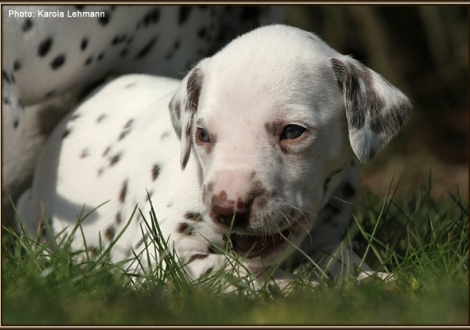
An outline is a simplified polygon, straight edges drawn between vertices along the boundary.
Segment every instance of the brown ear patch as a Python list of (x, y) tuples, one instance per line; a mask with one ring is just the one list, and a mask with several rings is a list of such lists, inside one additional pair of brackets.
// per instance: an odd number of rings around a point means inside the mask
[(186, 108), (193, 113), (197, 111), (203, 80), (203, 75), (201, 69), (195, 69), (192, 73), (188, 78), (187, 83), (187, 89), (188, 95), (187, 106)]
[(412, 107), (407, 97), (380, 75), (354, 59), (345, 57), (344, 61), (336, 58), (331, 58), (331, 63), (336, 79), (343, 94), (345, 108), (351, 146), (358, 159), (364, 163), (371, 161), (382, 148), (396, 135), (407, 119), (409, 111)]

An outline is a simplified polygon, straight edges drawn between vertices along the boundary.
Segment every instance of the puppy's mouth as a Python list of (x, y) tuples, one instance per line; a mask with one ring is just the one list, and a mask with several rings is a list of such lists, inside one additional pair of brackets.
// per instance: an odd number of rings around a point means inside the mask
[(250, 258), (254, 258), (266, 255), (278, 249), (287, 242), (292, 233), (292, 229), (289, 228), (281, 232), (270, 235), (252, 235), (232, 233), (229, 238), (233, 252), (241, 257)]

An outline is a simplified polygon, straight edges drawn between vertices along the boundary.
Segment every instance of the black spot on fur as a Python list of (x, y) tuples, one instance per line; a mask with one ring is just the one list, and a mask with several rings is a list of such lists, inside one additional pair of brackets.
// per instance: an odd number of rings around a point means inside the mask
[(53, 90), (45, 94), (45, 98), (47, 99), (53, 96), (56, 92), (57, 91)]
[(183, 25), (188, 19), (191, 12), (192, 8), (191, 6), (181, 6), (179, 12), (179, 25)]
[(135, 58), (136, 59), (140, 59), (147, 55), (150, 52), (154, 45), (157, 40), (157, 36), (154, 36), (139, 52)]
[(101, 52), (98, 56), (97, 60), (98, 58), (98, 61), (101, 61), (103, 58), (105, 54), (105, 52)]
[(125, 41), (127, 37), (128, 36), (124, 34), (122, 35), (117, 35), (112, 39), (111, 44), (113, 46), (117, 45)]
[(27, 18), (26, 18), (22, 26), (22, 31), (25, 32), (29, 31), (33, 26), (33, 23), (31, 19)]
[(51, 63), (51, 67), (53, 70), (57, 70), (59, 68), (64, 64), (66, 59), (65, 57), (66, 56), (62, 54), (54, 58), (54, 59)]
[(11, 103), (11, 102), (9, 98), (8, 97), (4, 97), (3, 100), (3, 104), (6, 105), (12, 104)]
[(41, 57), (45, 57), (50, 50), (52, 46), (53, 41), (51, 37), (49, 37), (41, 42), (39, 45), (38, 50), (38, 55)]
[(124, 204), (126, 196), (127, 192), (128, 180), (125, 180), (123, 183), (119, 196), (119, 201)]
[(6, 83), (11, 84), (11, 81), (9, 76), (6, 71), (2, 70), (2, 78)]
[(19, 60), (15, 60), (13, 64), (13, 70), (15, 71), (19, 71), (21, 69), (22, 65), (20, 61)]
[(86, 49), (88, 45), (88, 40), (87, 38), (83, 38), (80, 45), (80, 49), (83, 51), (86, 50)]
[(341, 173), (343, 169), (340, 169), (333, 171), (325, 181), (323, 187), (323, 195), (325, 195), (326, 191), (327, 191), (329, 182), (330, 182), (332, 177), (337, 174)]
[(354, 197), (355, 193), (356, 195), (356, 190), (350, 182), (346, 182), (343, 184), (342, 191), (342, 196), (347, 199)]
[(99, 20), (99, 22), (102, 26), (106, 26), (109, 23), (110, 19), (110, 14), (107, 12), (104, 13), (106, 14), (102, 17), (99, 17), (98, 22)]
[(160, 10), (159, 8), (155, 8), (155, 9), (150, 10), (144, 17), (142, 21), (137, 24), (137, 29), (139, 29), (142, 24), (144, 28), (145, 28), (150, 25), (157, 24), (159, 20), (160, 16)]
[[(332, 214), (332, 215), (336, 215), (340, 213), (341, 211), (341, 209), (337, 206), (333, 204), (329, 203), (324, 207), (324, 209)], [(331, 221), (331, 217), (325, 220), (330, 221)]]
[(130, 88), (135, 86), (137, 84), (133, 83), (128, 83), (130, 84), (125, 85), (124, 88)]
[(198, 31), (198, 35), (200, 38), (204, 38), (207, 34), (207, 30), (204, 26), (204, 28), (202, 28)]
[(85, 65), (89, 65), (92, 61), (92, 57), (90, 57), (88, 58), (87, 59), (85, 62)]
[(18, 119), (15, 119), (14, 123), (13, 124), (13, 128), (15, 129), (19, 126), (19, 122)]
[(152, 168), (151, 175), (152, 173), (152, 181), (155, 181), (160, 173), (160, 169), (161, 170), (159, 165), (155, 164)]
[(128, 53), (128, 49), (126, 48), (124, 48), (120, 53), (121, 58), (122, 57), (125, 57)]

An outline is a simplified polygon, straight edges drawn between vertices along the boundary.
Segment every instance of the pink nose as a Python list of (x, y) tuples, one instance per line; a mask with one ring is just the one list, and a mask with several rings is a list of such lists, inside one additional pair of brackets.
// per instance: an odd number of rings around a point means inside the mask
[(242, 198), (238, 197), (237, 201), (229, 199), (227, 199), (227, 195), (225, 191), (221, 191), (218, 195), (212, 195), (212, 209), (211, 216), (214, 221), (220, 224), (230, 227), (230, 226), (237, 227), (245, 225), (249, 222), (249, 212), (251, 208), (252, 203), (252, 199), (247, 201), (242, 200)]

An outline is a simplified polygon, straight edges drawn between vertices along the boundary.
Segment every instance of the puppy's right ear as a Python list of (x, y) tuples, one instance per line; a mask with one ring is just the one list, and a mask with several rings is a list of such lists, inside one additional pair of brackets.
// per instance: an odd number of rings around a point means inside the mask
[(191, 148), (191, 139), (193, 131), (193, 119), (198, 110), (199, 100), (203, 84), (204, 77), (202, 67), (203, 63), (208, 59), (204, 59), (194, 68), (188, 73), (182, 81), (179, 87), (175, 93), (169, 105), (173, 126), (177, 134), (181, 141), (181, 163), (182, 169), (184, 169), (189, 159)]

